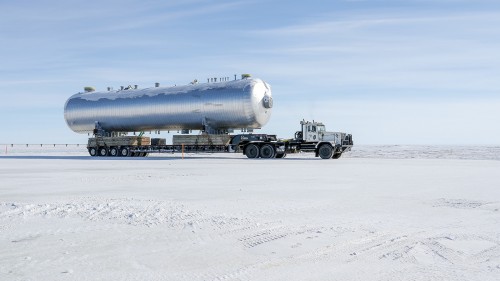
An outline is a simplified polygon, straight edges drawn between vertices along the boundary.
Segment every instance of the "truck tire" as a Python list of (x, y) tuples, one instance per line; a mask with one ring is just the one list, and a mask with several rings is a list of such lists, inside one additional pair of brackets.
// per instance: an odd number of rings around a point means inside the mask
[(117, 147), (111, 147), (109, 151), (109, 156), (115, 157), (119, 155), (119, 152)]
[(285, 158), (286, 157), (286, 153), (278, 153), (277, 155), (276, 153), (276, 158)]
[(257, 145), (253, 144), (249, 144), (245, 149), (245, 153), (248, 158), (258, 158), (259, 156), (259, 147)]
[(120, 150), (120, 154), (118, 154), (122, 157), (128, 157), (130, 153), (130, 151), (128, 147), (122, 147)]
[(105, 147), (99, 147), (98, 151), (98, 155), (103, 157), (104, 156), (108, 156), (108, 149)]
[(265, 159), (274, 158), (276, 153), (275, 150), (275, 149), (272, 145), (268, 144), (264, 144), (260, 149), (260, 154), (261, 158), (267, 158)]
[(90, 156), (94, 157), (97, 156), (97, 149), (95, 147), (91, 147), (88, 149)]
[(323, 144), (319, 147), (318, 152), (319, 156), (323, 159), (328, 159), (332, 158), (333, 154), (333, 147), (329, 144), (325, 144), (327, 143)]
[(341, 153), (337, 153), (333, 155), (332, 158), (333, 159), (339, 159), (341, 157)]

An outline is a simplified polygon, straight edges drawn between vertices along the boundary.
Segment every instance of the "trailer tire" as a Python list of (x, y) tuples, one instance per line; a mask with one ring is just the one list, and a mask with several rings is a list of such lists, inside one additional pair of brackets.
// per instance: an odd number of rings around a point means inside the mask
[(105, 147), (99, 147), (98, 151), (98, 155), (102, 157), (107, 156), (108, 156), (108, 152), (109, 152), (107, 148)]
[(260, 148), (260, 152), (261, 158), (267, 158), (265, 159), (274, 158), (276, 154), (275, 148), (271, 145), (269, 144), (265, 144)]
[(91, 147), (88, 149), (90, 156), (94, 157), (97, 156), (97, 149), (95, 147)]
[(249, 144), (245, 149), (245, 153), (248, 158), (258, 158), (259, 156), (259, 147), (257, 145), (253, 144)]
[(327, 143), (323, 144), (319, 147), (318, 152), (319, 156), (323, 159), (328, 159), (332, 158), (333, 154), (333, 147), (329, 144), (325, 144)]
[(130, 149), (127, 147), (123, 147), (120, 149), (120, 153), (119, 156), (124, 157), (129, 157), (130, 155)]
[(116, 157), (119, 155), (119, 152), (117, 147), (111, 147), (109, 151), (109, 156)]

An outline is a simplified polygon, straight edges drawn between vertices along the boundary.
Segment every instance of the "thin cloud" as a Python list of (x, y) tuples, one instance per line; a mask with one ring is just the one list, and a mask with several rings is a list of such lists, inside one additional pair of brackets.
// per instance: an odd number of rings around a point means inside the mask
[(150, 26), (154, 26), (162, 23), (179, 21), (181, 19), (205, 15), (214, 14), (237, 8), (248, 3), (245, 1), (241, 1), (239, 2), (222, 3), (205, 5), (199, 7), (180, 10), (178, 11), (172, 11), (157, 13), (141, 19), (132, 21), (124, 21), (118, 24), (111, 24), (104, 28), (90, 30), (87, 32), (93, 32), (104, 33), (143, 28)]
[(345, 19), (345, 15), (341, 18), (335, 19), (337, 15), (332, 15), (333, 20), (324, 20), (317, 22), (311, 22), (300, 24), (262, 30), (257, 30), (249, 31), (253, 34), (273, 36), (289, 36), (293, 35), (297, 36), (302, 35), (308, 36), (336, 32), (340, 32), (351, 31), (357, 29), (364, 29), (374, 27), (414, 24), (435, 24), (439, 22), (443, 22), (448, 24), (451, 22), (468, 23), (473, 22), (478, 20), (483, 21), (489, 21), (500, 22), (500, 13), (496, 12), (470, 12), (453, 15), (441, 16), (443, 15), (429, 16), (423, 16), (412, 14), (408, 14), (400, 16), (387, 15), (385, 16), (381, 15), (377, 16), (370, 15), (364, 16), (356, 16), (352, 19)]

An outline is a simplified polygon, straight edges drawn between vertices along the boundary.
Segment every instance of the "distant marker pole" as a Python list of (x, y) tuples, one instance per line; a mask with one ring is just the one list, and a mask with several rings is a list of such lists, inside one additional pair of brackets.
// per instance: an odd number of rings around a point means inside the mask
[(183, 143), (181, 147), (183, 148), (181, 148), (182, 152), (182, 159), (184, 159), (184, 145)]

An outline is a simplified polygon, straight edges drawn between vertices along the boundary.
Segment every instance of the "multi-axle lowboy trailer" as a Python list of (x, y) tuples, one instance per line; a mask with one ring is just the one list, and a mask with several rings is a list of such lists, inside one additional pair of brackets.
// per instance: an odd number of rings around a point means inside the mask
[[(129, 157), (143, 157), (147, 156), (151, 153), (164, 153), (187, 152), (227, 152), (227, 145), (221, 144), (174, 144), (170, 145), (162, 144), (160, 143), (165, 143), (165, 139), (161, 138), (137, 137), (101, 137), (97, 136), (93, 138), (90, 138), (87, 147), (88, 151), (91, 156)], [(124, 138), (123, 141), (120, 139)]]
[(97, 134), (95, 138), (90, 138), (87, 146), (90, 156), (99, 156), (144, 157), (151, 153), (199, 152), (241, 152), (249, 158), (283, 158), (289, 153), (310, 152), (323, 159), (338, 159), (345, 152), (350, 150), (353, 144), (352, 135), (339, 132), (327, 132), (324, 125), (319, 122), (314, 122), (301, 121), (301, 130), (296, 132), (293, 139), (278, 139), (275, 135), (259, 134), (219, 135), (176, 135), (172, 145), (165, 145), (165, 139), (136, 136), (106, 137), (101, 137)]

